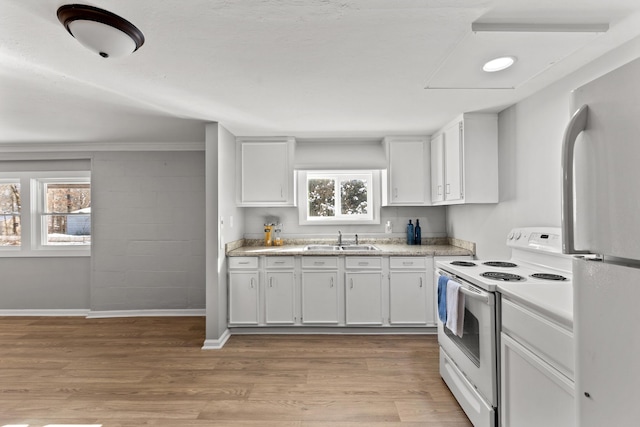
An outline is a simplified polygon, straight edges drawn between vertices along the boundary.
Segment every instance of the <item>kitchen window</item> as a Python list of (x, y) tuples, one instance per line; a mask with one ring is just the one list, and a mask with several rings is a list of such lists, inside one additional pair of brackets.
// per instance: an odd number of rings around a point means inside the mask
[(91, 237), (91, 184), (89, 171), (39, 171), (37, 172), (10, 172), (0, 174), (0, 256), (10, 257), (33, 256), (86, 256), (90, 255)]
[(300, 207), (300, 224), (379, 224), (379, 185), (380, 175), (378, 171), (298, 171), (298, 180)]

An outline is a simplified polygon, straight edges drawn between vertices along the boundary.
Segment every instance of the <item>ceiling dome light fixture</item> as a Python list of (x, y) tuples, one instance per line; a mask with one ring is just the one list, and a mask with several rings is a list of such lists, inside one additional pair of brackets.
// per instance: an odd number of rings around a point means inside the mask
[(106, 10), (86, 5), (73, 4), (61, 6), (57, 11), (58, 18), (70, 34), (80, 42), (83, 46), (105, 58), (125, 56), (132, 53), (141, 47), (145, 40), (143, 33), (131, 23), (123, 18)]
[(504, 57), (499, 57), (486, 62), (482, 68), (486, 72), (495, 72), (504, 70), (512, 66), (516, 62), (516, 58), (512, 56), (506, 56)]

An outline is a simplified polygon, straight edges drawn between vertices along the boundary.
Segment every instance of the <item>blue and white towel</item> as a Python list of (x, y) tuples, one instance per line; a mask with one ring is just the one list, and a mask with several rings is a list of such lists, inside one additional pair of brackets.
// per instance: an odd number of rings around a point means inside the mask
[(465, 305), (464, 294), (460, 292), (461, 284), (450, 279), (447, 283), (446, 300), (447, 314), (446, 327), (459, 337), (463, 337), (464, 315)]
[(447, 308), (446, 297), (448, 277), (444, 276), (445, 275), (440, 275), (438, 279), (438, 287), (437, 291), (438, 303), (438, 313), (440, 321), (444, 324), (446, 324), (447, 318)]

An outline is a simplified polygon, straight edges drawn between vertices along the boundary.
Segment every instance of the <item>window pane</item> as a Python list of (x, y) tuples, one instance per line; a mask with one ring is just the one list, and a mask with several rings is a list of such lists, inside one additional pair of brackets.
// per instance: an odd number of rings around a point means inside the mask
[(52, 215), (45, 215), (43, 219), (46, 230), (46, 239), (44, 245), (89, 245), (91, 241), (91, 195), (89, 183), (46, 183), (46, 205), (45, 212)]
[(21, 226), (20, 213), (21, 209), (20, 190), (20, 183), (5, 183), (0, 185), (0, 246), (20, 246), (21, 242)]
[[(90, 213), (77, 215), (46, 215), (47, 228), (46, 245), (87, 245), (91, 243), (91, 218)], [(82, 210), (85, 211), (91, 208)]]
[(367, 192), (367, 184), (366, 180), (361, 179), (345, 180), (341, 182), (341, 213), (344, 215), (360, 215), (367, 214), (367, 201), (368, 197)]
[(331, 217), (335, 216), (335, 180), (331, 179), (308, 179), (308, 217)]
[(69, 213), (76, 212), (81, 209), (89, 208), (91, 203), (90, 183), (68, 183), (54, 184), (50, 183), (46, 185), (46, 212), (51, 213)]

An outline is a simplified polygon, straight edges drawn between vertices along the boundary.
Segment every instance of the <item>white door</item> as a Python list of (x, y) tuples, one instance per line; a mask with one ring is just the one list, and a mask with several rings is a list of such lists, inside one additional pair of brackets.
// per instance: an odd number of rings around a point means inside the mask
[(421, 204), (425, 204), (425, 188), (426, 182), (422, 179), (426, 165), (425, 163), (426, 145), (424, 141), (421, 140), (417, 141), (397, 141), (391, 142), (389, 147), (390, 165), (390, 196), (391, 204), (404, 204), (408, 203)]
[(241, 151), (242, 159), (241, 165), (242, 171), (242, 203), (261, 202), (286, 202), (289, 191), (289, 186), (292, 185), (293, 176), (289, 176), (290, 170), (288, 163), (288, 142), (243, 142)]
[(444, 132), (445, 172), (445, 183), (444, 187), (445, 196), (445, 200), (460, 200), (462, 197), (462, 136), (462, 122), (458, 122), (448, 128)]
[(574, 332), (576, 347), (576, 398), (578, 410), (578, 425), (582, 427), (611, 426), (636, 426), (640, 417), (640, 368), (638, 362), (640, 351), (640, 331), (638, 327), (638, 302), (640, 298), (640, 269), (619, 265), (576, 258), (573, 262), (574, 314)]
[(345, 283), (346, 289), (346, 323), (350, 325), (378, 325), (382, 324), (382, 274), (379, 272), (352, 272), (345, 275), (346, 279)]
[[(570, 427), (575, 426), (574, 394), (573, 382), (529, 350), (506, 334), (501, 333), (501, 427)], [(606, 422), (597, 426), (614, 425), (626, 425), (613, 422)]]
[(444, 139), (443, 134), (440, 134), (431, 140), (431, 183), (432, 181), (431, 197), (433, 202), (444, 201)]
[(266, 316), (266, 324), (293, 324), (295, 321), (295, 277), (293, 272), (269, 272), (266, 276), (265, 304)]
[(427, 276), (426, 272), (398, 272), (394, 271), (390, 273), (390, 324), (426, 324), (428, 319), (427, 314), (429, 304), (427, 304)]
[(258, 294), (259, 272), (231, 272), (229, 275), (229, 311), (230, 309), (229, 318), (231, 324), (240, 325), (258, 325)]
[(301, 283), (302, 293), (302, 321), (306, 324), (312, 323), (317, 324), (337, 324), (339, 320), (338, 313), (338, 275), (336, 271), (324, 272), (310, 272), (306, 271), (302, 273)]

